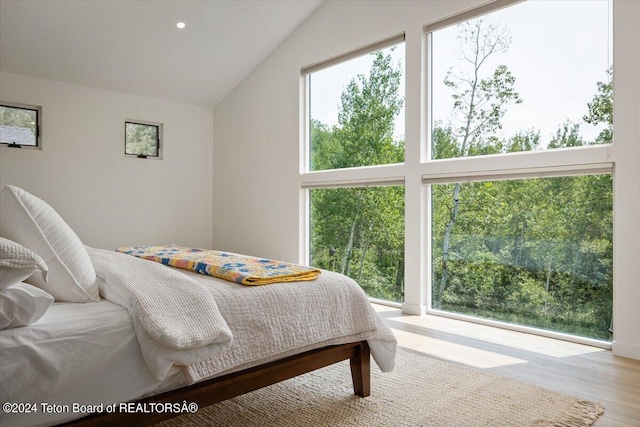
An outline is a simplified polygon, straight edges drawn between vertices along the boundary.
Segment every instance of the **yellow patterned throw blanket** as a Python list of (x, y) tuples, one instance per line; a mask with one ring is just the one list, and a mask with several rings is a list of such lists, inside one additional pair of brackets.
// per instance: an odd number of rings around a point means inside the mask
[(321, 274), (319, 269), (285, 262), (253, 257), (220, 251), (181, 247), (174, 245), (166, 245), (164, 246), (146, 246), (124, 247), (116, 249), (116, 251), (144, 259), (158, 262), (170, 266), (188, 270), (245, 285), (264, 285), (282, 282), (305, 281), (314, 280)]

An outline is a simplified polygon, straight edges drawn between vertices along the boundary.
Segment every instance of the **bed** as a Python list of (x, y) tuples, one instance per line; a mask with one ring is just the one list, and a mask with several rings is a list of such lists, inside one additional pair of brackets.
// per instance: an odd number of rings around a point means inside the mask
[[(0, 412), (0, 424), (4, 426), (77, 425), (113, 425), (121, 422), (148, 425), (185, 412), (106, 413), (90, 415), (92, 410), (127, 402), (152, 403), (185, 401), (202, 407), (343, 360), (350, 360), (355, 394), (365, 397), (369, 394), (369, 354), (385, 372), (393, 369), (396, 346), (395, 337), (375, 312), (361, 288), (350, 278), (324, 270), (316, 280), (256, 286), (244, 286), (214, 277), (177, 269), (115, 252), (82, 247), (95, 271), (94, 284), (101, 297), (87, 302), (54, 302), (37, 321), (28, 325), (0, 330), (0, 401), (23, 405)], [(220, 337), (193, 348), (168, 349), (150, 332), (148, 313), (140, 308), (140, 298), (147, 298), (147, 292), (162, 294), (160, 317), (172, 322), (172, 310), (180, 313), (184, 290), (177, 285), (183, 281), (198, 290), (201, 299), (211, 298), (224, 324)], [(138, 281), (144, 282), (132, 297), (124, 290)], [(46, 282), (50, 292), (56, 291), (56, 275)], [(0, 223), (0, 235), (7, 235), (7, 228)], [(201, 313), (196, 313), (188, 319), (198, 319)]]

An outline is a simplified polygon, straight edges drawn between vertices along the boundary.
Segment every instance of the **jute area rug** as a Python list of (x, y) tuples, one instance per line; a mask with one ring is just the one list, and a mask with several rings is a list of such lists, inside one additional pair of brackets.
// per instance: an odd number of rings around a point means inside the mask
[(394, 371), (390, 373), (381, 373), (372, 361), (371, 397), (361, 398), (353, 395), (349, 365), (347, 361), (204, 408), (193, 414), (185, 415), (157, 424), (162, 427), (181, 426), (276, 426), (280, 427), (297, 426), (313, 427), (320, 426), (474, 426), (500, 427), (543, 426), (574, 427), (591, 426), (605, 410), (600, 404), (581, 400), (552, 391), (474, 369), (399, 350)]

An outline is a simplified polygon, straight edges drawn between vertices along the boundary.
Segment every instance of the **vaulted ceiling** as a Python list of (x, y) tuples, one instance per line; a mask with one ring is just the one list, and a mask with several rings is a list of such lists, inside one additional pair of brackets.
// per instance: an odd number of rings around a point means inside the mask
[[(321, 5), (324, 0), (212, 1), (128, 1), (108, 0), (98, 1), (76, 0), (0, 0), (0, 71), (193, 104), (215, 106), (297, 27)], [(175, 26), (180, 20), (187, 25), (182, 31)]]

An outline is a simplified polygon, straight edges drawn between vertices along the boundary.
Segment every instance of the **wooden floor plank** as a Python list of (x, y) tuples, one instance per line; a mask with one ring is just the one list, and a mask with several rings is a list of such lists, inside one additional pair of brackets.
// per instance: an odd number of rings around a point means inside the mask
[(640, 427), (640, 361), (613, 356), (611, 351), (584, 345), (432, 315), (420, 316), (403, 315), (399, 309), (374, 304), (376, 311), (383, 317), (398, 339), (399, 346), (437, 358), (485, 370), (493, 373), (589, 400), (600, 401), (605, 407), (605, 414), (596, 422), (595, 427)]

